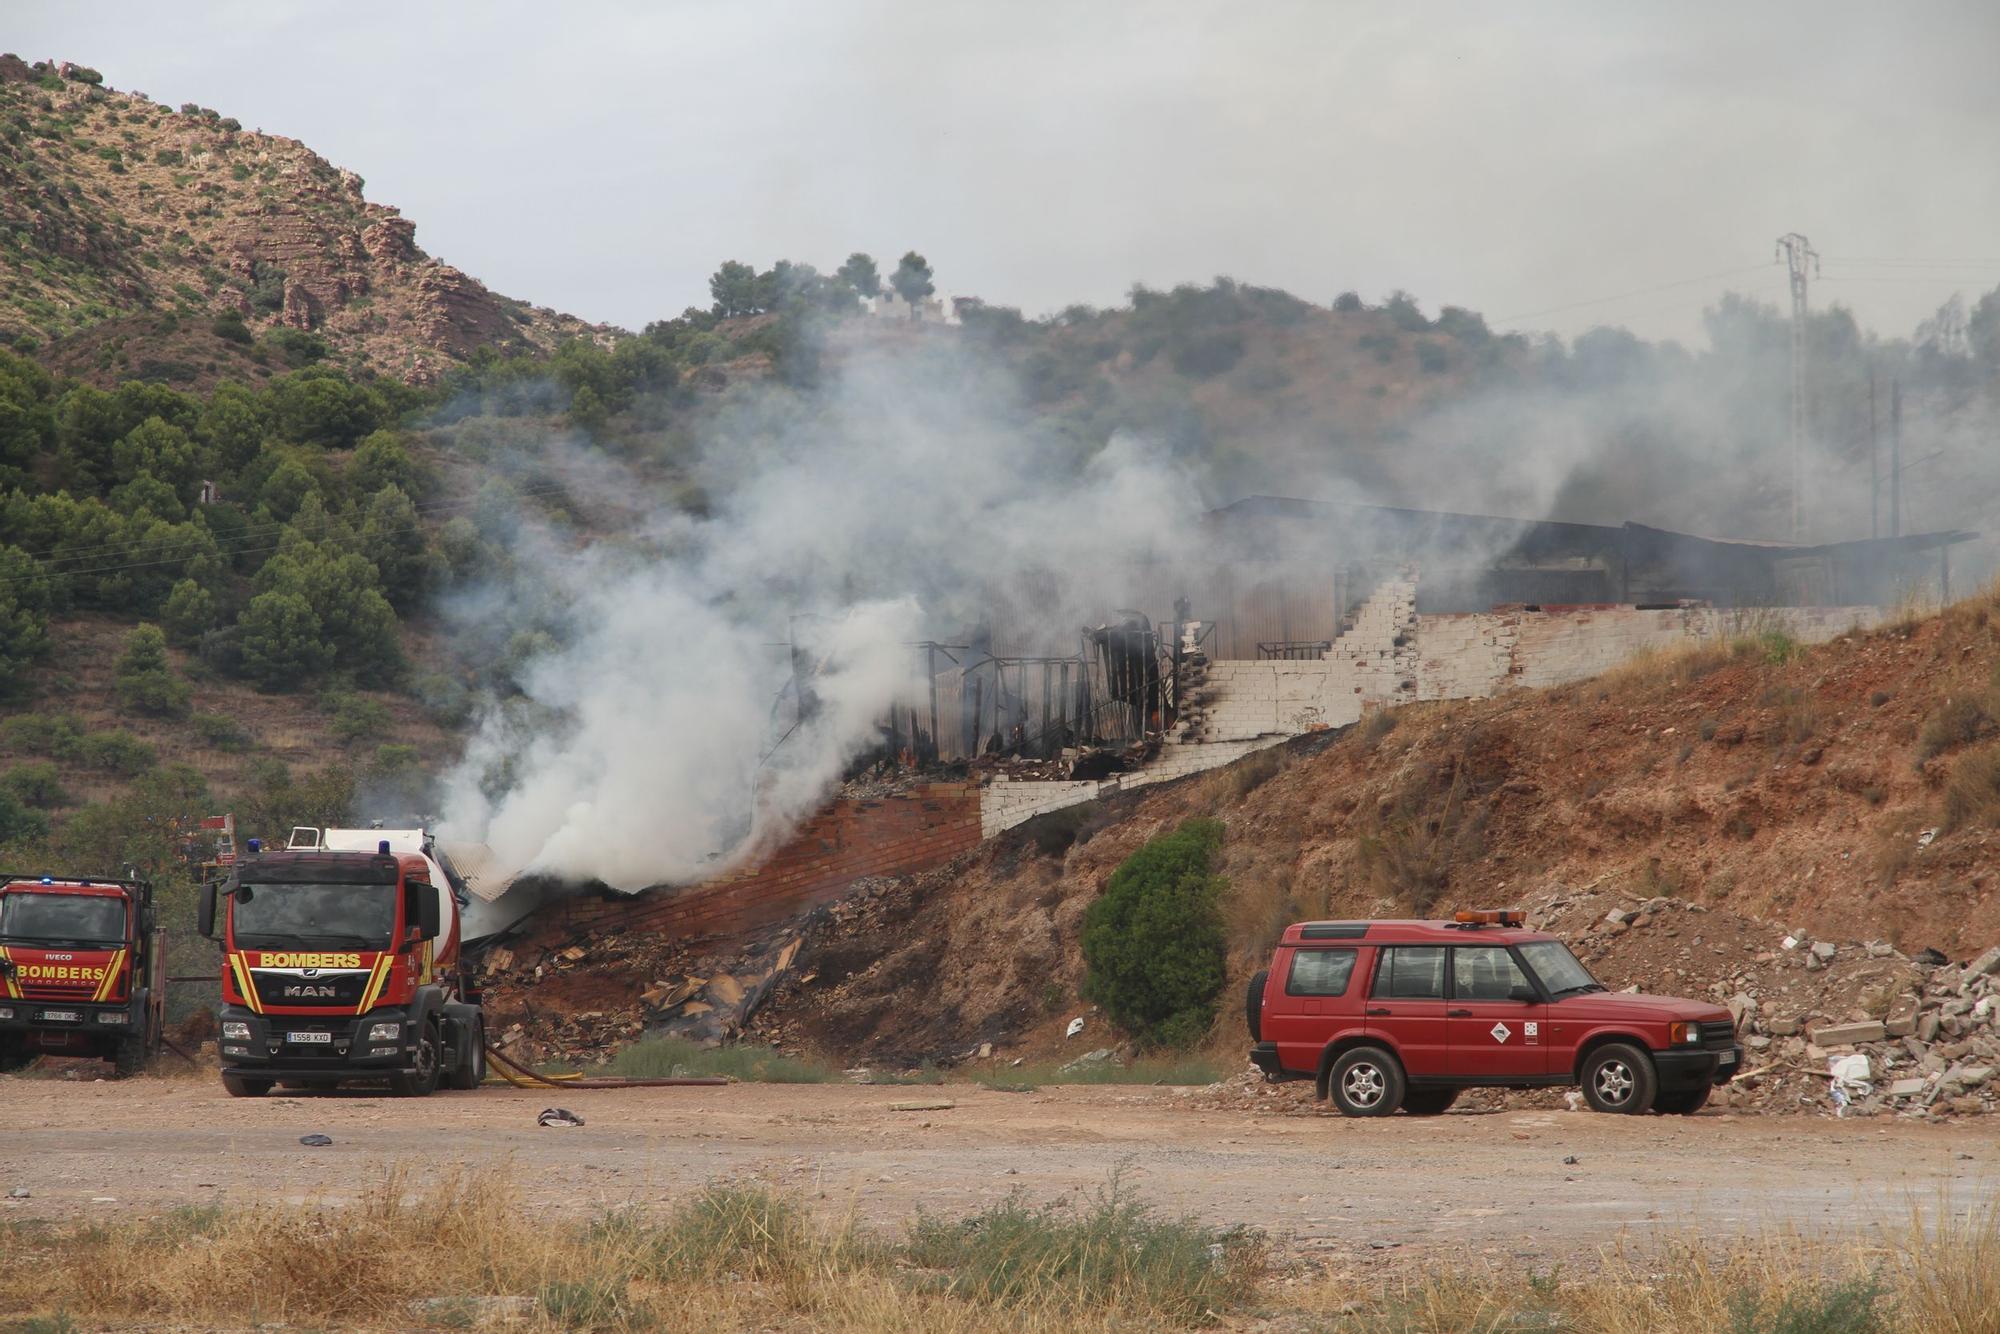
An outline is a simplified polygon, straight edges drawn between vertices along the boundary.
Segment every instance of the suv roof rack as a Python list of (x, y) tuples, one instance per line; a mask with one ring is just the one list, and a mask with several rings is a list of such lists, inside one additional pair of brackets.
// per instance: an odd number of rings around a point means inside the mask
[(1365, 937), (1370, 923), (1364, 922), (1315, 922), (1302, 925), (1299, 938), (1309, 940), (1332, 939), (1349, 939)]

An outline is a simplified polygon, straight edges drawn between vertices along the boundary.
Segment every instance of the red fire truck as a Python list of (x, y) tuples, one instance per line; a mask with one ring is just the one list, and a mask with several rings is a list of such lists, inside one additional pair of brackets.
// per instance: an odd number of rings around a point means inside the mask
[(16, 1070), (41, 1054), (109, 1059), (121, 1076), (137, 1072), (159, 1051), (165, 1016), (164, 941), (154, 922), (152, 886), (144, 881), (0, 874), (0, 1071)]

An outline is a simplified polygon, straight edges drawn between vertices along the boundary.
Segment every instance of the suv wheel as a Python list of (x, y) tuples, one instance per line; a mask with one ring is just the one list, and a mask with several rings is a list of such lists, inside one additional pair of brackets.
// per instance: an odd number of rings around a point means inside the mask
[(1657, 1083), (1653, 1066), (1646, 1052), (1628, 1043), (1610, 1043), (1593, 1051), (1584, 1063), (1581, 1080), (1584, 1095), (1594, 1110), (1605, 1113), (1642, 1114), (1651, 1109), (1655, 1099)]
[(1249, 1034), (1253, 1041), (1261, 1041), (1261, 1006), (1269, 974), (1268, 970), (1261, 970), (1250, 979), (1246, 1002), (1246, 1017)]
[(1654, 1111), (1662, 1114), (1691, 1115), (1705, 1106), (1709, 1099), (1713, 1086), (1703, 1085), (1695, 1089), (1672, 1093), (1661, 1093), (1656, 1096), (1653, 1107)]
[(1329, 1074), (1329, 1093), (1338, 1109), (1347, 1116), (1388, 1116), (1404, 1101), (1405, 1080), (1400, 1065), (1388, 1051), (1375, 1046), (1364, 1046), (1348, 1051), (1337, 1058)]

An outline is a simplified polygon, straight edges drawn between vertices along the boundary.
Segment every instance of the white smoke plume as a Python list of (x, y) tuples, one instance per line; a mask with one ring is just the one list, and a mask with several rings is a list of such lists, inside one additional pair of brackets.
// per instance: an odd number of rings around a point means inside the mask
[[(856, 756), (875, 743), (884, 709), (914, 685), (915, 641), (995, 628), (1002, 651), (1075, 650), (1079, 629), (1126, 605), (1140, 569), (1157, 589), (1161, 561), (1185, 545), (1205, 502), (1191, 480), (1139, 439), (1121, 436), (1093, 454), (1014, 403), (1008, 387), (956, 352), (849, 360), (807, 394), (768, 387), (724, 411), (702, 445), (695, 471), (714, 508), (703, 518), (663, 504), (638, 524), (656, 557), (635, 561), (626, 548), (560, 556), (548, 542), (522, 541), (515, 551), (567, 600), (568, 638), (519, 673), (528, 702), (488, 712), (446, 785), (443, 837), (488, 843), (507, 867), (631, 890), (714, 875), (769, 845), (815, 808)], [(808, 661), (817, 710), (802, 722), (785, 694), (796, 655)], [(464, 603), (490, 619), (505, 596), (490, 589)]]

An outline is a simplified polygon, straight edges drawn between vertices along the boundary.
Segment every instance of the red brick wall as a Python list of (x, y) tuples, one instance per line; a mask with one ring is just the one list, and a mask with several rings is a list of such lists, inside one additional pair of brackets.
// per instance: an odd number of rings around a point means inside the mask
[(790, 840), (760, 864), (699, 885), (647, 891), (630, 897), (560, 899), (537, 914), (579, 931), (602, 927), (643, 928), (677, 936), (739, 932), (767, 926), (838, 898), (863, 877), (907, 874), (939, 865), (978, 844), (981, 837), (979, 788), (974, 784), (928, 784), (882, 799), (838, 800), (814, 816)]

